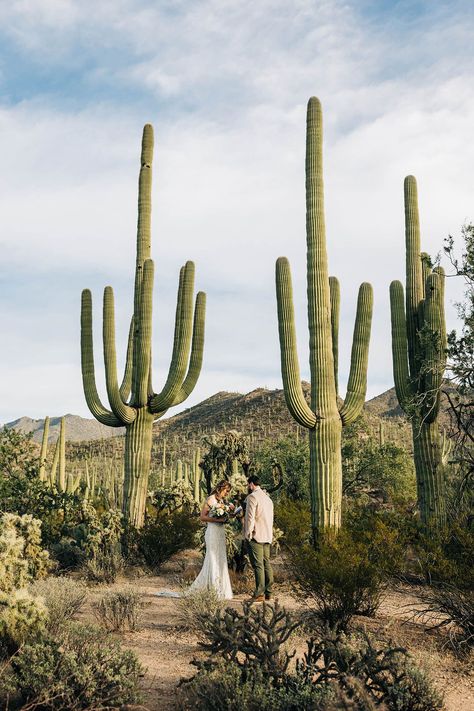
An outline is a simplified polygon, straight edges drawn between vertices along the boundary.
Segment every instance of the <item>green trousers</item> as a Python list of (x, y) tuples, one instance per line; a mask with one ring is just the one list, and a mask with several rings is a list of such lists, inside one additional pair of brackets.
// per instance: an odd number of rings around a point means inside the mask
[(257, 597), (263, 595), (270, 596), (272, 591), (273, 579), (273, 573), (270, 561), (270, 543), (260, 543), (252, 539), (248, 543), (248, 549), (250, 560), (255, 576), (255, 589), (254, 596)]

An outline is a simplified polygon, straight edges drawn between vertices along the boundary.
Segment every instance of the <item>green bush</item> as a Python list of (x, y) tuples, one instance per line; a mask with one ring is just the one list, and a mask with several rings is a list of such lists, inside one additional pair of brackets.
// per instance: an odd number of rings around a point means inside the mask
[(49, 577), (45, 579), (37, 581), (30, 586), (30, 591), (34, 596), (39, 597), (43, 600), (48, 612), (48, 618), (46, 624), (48, 630), (54, 637), (70, 620), (71, 622), (83, 606), (87, 596), (87, 589), (84, 583), (79, 580), (75, 580), (65, 577)]
[(311, 535), (311, 512), (308, 504), (295, 501), (290, 498), (284, 497), (275, 505), (275, 524), (283, 531), (282, 542), (283, 544), (292, 548), (309, 543)]
[(250, 674), (243, 675), (241, 669), (236, 663), (220, 661), (209, 668), (202, 668), (195, 677), (184, 685), (182, 694), (180, 707), (184, 709), (195, 709), (199, 711), (330, 711), (334, 709), (349, 708), (355, 711), (369, 711), (369, 707), (361, 706), (346, 706), (337, 705), (336, 691), (329, 688), (318, 688), (305, 684), (298, 684), (297, 679), (288, 679), (288, 684), (279, 688), (269, 686), (268, 681), (263, 673), (257, 668)]
[[(12, 440), (5, 441), (5, 437), (11, 437), (13, 430), (0, 430), (0, 511), (21, 515), (28, 514), (41, 521), (42, 544), (49, 548), (63, 536), (64, 530), (80, 523), (82, 516), (81, 502), (78, 497), (52, 489), (47, 483), (40, 480), (38, 476), (39, 461), (37, 446), (30, 442), (22, 442), (23, 435), (20, 435), (20, 440)], [(28, 451), (33, 446), (34, 452)]]
[(110, 510), (99, 514), (91, 504), (84, 502), (83, 507), (85, 520), (82, 529), (83, 536), (80, 542), (80, 547), (84, 554), (84, 561), (81, 568), (88, 580), (99, 583), (114, 583), (123, 566), (123, 560), (121, 552), (122, 518), (121, 513), (115, 510)]
[(357, 711), (435, 711), (443, 708), (443, 704), (423, 672), (414, 665), (406, 650), (389, 642), (378, 640), (360, 631), (349, 636), (326, 629), (316, 638), (307, 641), (307, 651), (302, 659), (297, 660), (295, 672), (290, 670), (289, 664), (294, 654), (287, 651), (287, 644), (298, 623), (287, 611), (276, 603), (274, 608), (266, 605), (256, 608), (244, 603), (243, 612), (230, 608), (207, 618), (208, 659), (192, 661), (199, 671), (194, 677), (184, 683), (184, 708), (195, 708), (204, 711), (235, 711), (242, 709), (249, 711), (298, 711), (334, 711), (338, 709)]
[(139, 591), (130, 587), (125, 587), (119, 590), (107, 591), (94, 605), (94, 612), (97, 619), (104, 628), (109, 631), (133, 631), (137, 630), (141, 610), (143, 609), (143, 594)]
[[(275, 459), (281, 465), (283, 473), (283, 486), (281, 490), (289, 500), (301, 503), (309, 501), (309, 448), (308, 439), (303, 432), (301, 440), (297, 442), (295, 438), (291, 437), (280, 438), (277, 442), (265, 443), (261, 445), (255, 454), (254, 465), (262, 479), (264, 485), (273, 486), (273, 476), (272, 472)], [(275, 497), (279, 499), (279, 492), (275, 492)]]
[(429, 583), (447, 583), (460, 589), (468, 591), (474, 589), (474, 531), (467, 527), (459, 524), (454, 524), (449, 528), (435, 533), (430, 531), (430, 534), (420, 533), (418, 541), (415, 546), (415, 553), (420, 572), (425, 581)]
[(104, 637), (103, 630), (71, 623), (58, 640), (48, 637), (43, 637), (24, 645), (12, 659), (9, 686), (13, 684), (19, 701), (33, 711), (77, 711), (84, 709), (117, 708), (122, 705), (139, 701), (138, 683), (142, 669), (134, 652), (122, 650), (117, 642)]
[(224, 602), (219, 597), (215, 588), (192, 590), (188, 589), (183, 591), (181, 597), (176, 600), (178, 623), (185, 630), (190, 631), (202, 637), (205, 624), (205, 620), (216, 615), (219, 611), (223, 610)]
[(175, 554), (185, 549), (194, 547), (195, 536), (199, 527), (198, 518), (191, 516), (189, 512), (179, 510), (169, 514), (163, 512), (154, 520), (147, 520), (143, 528), (137, 531), (129, 531), (128, 538), (129, 557), (140, 557), (152, 570), (156, 571)]
[(379, 520), (374, 519), (369, 531), (365, 529), (359, 532), (344, 528), (336, 533), (321, 534), (316, 550), (308, 544), (293, 547), (288, 556), (288, 562), (299, 585), (299, 591), (310, 605), (317, 620), (337, 630), (346, 630), (353, 616), (359, 614), (373, 616), (381, 601), (388, 579), (401, 565), (403, 550), (398, 544), (396, 532), (392, 531)]
[(389, 642), (381, 641), (363, 632), (359, 631), (347, 636), (343, 633), (327, 633), (317, 640), (310, 640), (304, 657), (297, 665), (297, 674), (303, 682), (319, 685), (335, 683), (341, 688), (350, 692), (353, 679), (358, 679), (369, 694), (375, 704), (384, 703), (389, 711), (435, 711), (443, 708), (442, 700), (431, 684), (424, 672), (416, 667), (411, 657), (404, 648), (396, 646)]

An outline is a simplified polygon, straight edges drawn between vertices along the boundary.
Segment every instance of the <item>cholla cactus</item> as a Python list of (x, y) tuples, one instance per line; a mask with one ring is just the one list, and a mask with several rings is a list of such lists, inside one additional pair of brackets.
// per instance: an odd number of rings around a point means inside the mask
[(425, 525), (443, 526), (446, 520), (444, 468), (444, 449), (438, 421), (442, 380), (446, 364), (446, 330), (444, 308), (444, 271), (439, 266), (432, 271), (429, 256), (421, 251), (416, 179), (412, 176), (407, 176), (404, 184), (406, 256), (406, 311), (403, 285), (398, 281), (393, 281), (390, 286), (393, 369), (396, 392), (399, 403), (411, 420), (419, 507), (422, 520)]
[(302, 388), (297, 350), (290, 265), (285, 257), (278, 258), (276, 266), (276, 281), (282, 377), (286, 402), (291, 414), (298, 423), (309, 430), (310, 454), (310, 482), (313, 530), (315, 535), (322, 529), (339, 527), (341, 523), (342, 481), (341, 438), (342, 426), (353, 423), (362, 410), (366, 393), (368, 354), (372, 312), (372, 286), (366, 282), (360, 286), (351, 357), (351, 364), (346, 399), (341, 405), (338, 399), (338, 342), (340, 293), (337, 279), (328, 275), (325, 229), (322, 160), (322, 112), (319, 100), (313, 97), (308, 104), (307, 117), (306, 171), (307, 288), (311, 387), (311, 406), (307, 404)]
[(32, 597), (25, 588), (33, 580), (46, 574), (49, 568), (49, 555), (40, 546), (40, 530), (41, 522), (29, 515), (22, 516), (6, 513), (0, 517), (0, 648), (5, 649), (10, 653), (14, 653), (27, 637), (38, 632), (43, 628), (46, 618), (46, 611), (41, 599)]
[(41, 547), (41, 522), (30, 515), (20, 515), (5, 512), (0, 518), (0, 590), (7, 592), (15, 588), (22, 588), (33, 580), (45, 576), (50, 568), (50, 560), (48, 552)]
[(106, 383), (110, 410), (103, 406), (98, 394), (95, 380), (92, 327), (92, 299), (90, 290), (84, 290), (82, 296), (81, 327), (81, 350), (83, 383), (86, 400), (93, 415), (102, 423), (110, 427), (126, 427), (123, 508), (123, 514), (133, 526), (143, 526), (151, 456), (153, 423), (165, 414), (168, 409), (183, 402), (193, 390), (201, 370), (204, 340), (205, 294), (200, 291), (197, 295), (193, 314), (194, 264), (188, 261), (180, 273), (173, 349), (168, 377), (160, 393), (155, 394), (152, 385), (152, 305), (154, 266), (151, 256), (151, 183), (153, 148), (153, 127), (147, 124), (143, 131), (139, 185), (137, 241), (134, 306), (130, 329), (124, 377), (120, 386), (117, 377), (115, 337), (114, 296), (112, 287), (105, 287), (104, 295), (103, 332)]

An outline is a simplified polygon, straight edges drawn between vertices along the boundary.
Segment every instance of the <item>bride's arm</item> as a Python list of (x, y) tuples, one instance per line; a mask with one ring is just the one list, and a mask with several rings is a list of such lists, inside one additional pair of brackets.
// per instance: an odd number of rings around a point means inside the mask
[(210, 517), (209, 518), (208, 514), (211, 507), (208, 500), (204, 503), (204, 504), (201, 510), (200, 517), (200, 521), (203, 522), (219, 523), (223, 523), (226, 522), (221, 519)]

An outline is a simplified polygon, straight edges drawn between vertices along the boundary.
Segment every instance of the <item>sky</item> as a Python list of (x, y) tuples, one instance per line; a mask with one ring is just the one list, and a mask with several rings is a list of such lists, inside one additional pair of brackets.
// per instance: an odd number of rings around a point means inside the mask
[[(11, 0), (0, 3), (0, 423), (25, 415), (35, 418), (72, 413), (90, 417), (83, 395), (80, 368), (80, 293), (86, 286), (93, 291), (98, 385), (106, 403), (101, 344), (101, 290), (110, 283), (115, 290), (118, 357), (123, 362), (132, 307), (138, 170), (142, 126), (149, 121), (155, 128), (152, 253), (155, 261), (153, 376), (155, 392), (162, 388), (170, 358), (179, 267), (189, 258), (196, 262), (196, 285), (208, 298), (205, 356), (201, 379), (183, 409), (221, 390), (247, 392), (257, 387), (281, 387), (274, 273), (276, 257), (286, 255), (292, 264), (301, 376), (309, 379), (305, 270), (304, 144), (306, 102), (311, 95), (320, 97), (324, 114), (324, 172), (329, 269), (341, 282), (340, 391), (345, 392), (358, 287), (363, 280), (373, 282), (375, 303), (368, 376), (369, 398), (392, 386), (388, 290), (391, 279), (404, 279), (403, 178), (414, 173), (418, 181), (423, 250), (436, 255), (448, 233), (458, 237), (462, 224), (474, 220), (474, 81), (474, 6), (471, 0), (257, 0)], [(447, 282), (448, 329), (456, 325), (454, 303), (463, 293), (455, 279)]]

